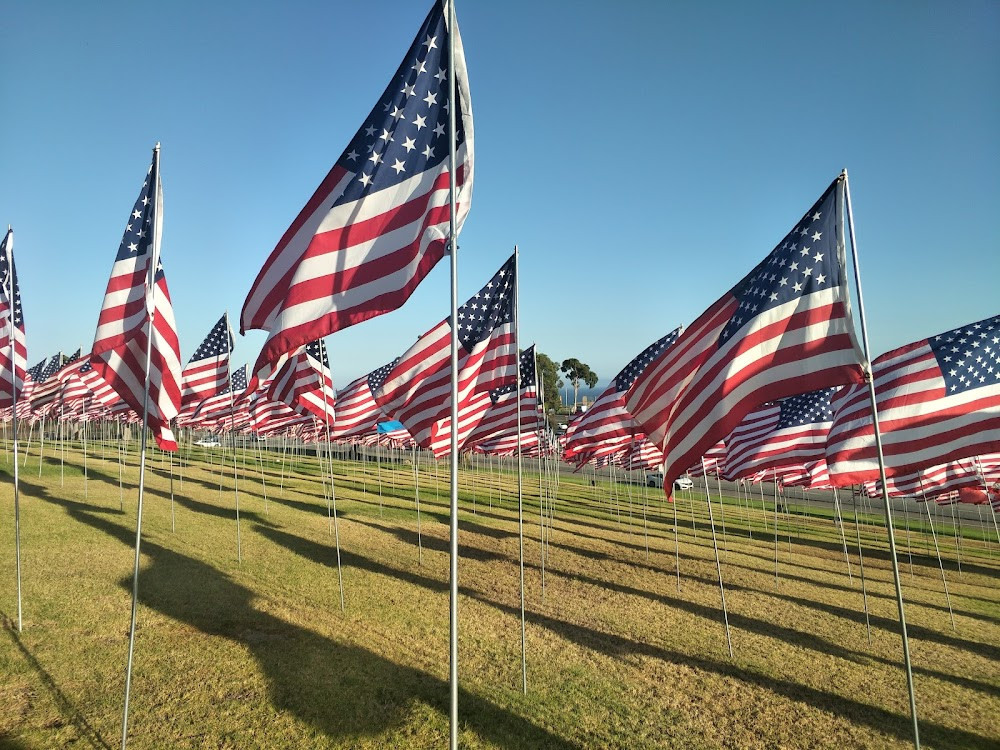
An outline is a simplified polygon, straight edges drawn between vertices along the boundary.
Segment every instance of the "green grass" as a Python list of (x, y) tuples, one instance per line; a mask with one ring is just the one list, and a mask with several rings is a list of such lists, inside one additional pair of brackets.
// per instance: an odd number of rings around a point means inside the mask
[[(674, 553), (673, 507), (644, 487), (594, 486), (583, 476), (561, 477), (542, 581), (537, 473), (524, 479), (528, 694), (521, 693), (517, 520), (514, 477), (463, 470), (461, 483), (460, 712), (463, 748), (912, 748), (894, 585), (880, 516), (860, 519), (873, 643), (865, 627), (853, 516), (845, 524), (852, 568), (849, 579), (838, 529), (823, 512), (780, 518), (776, 583), (773, 515), (726, 497), (724, 538), (718, 503), (715, 514), (735, 658), (728, 656), (704, 496), (681, 494), (677, 504), (679, 549)], [(376, 465), (334, 461), (346, 612), (340, 612), (335, 545), (315, 458), (282, 464), (280, 454), (265, 455), (267, 499), (251, 453), (239, 477), (241, 563), (237, 559), (232, 463), (220, 475), (219, 452), (194, 451), (184, 468), (175, 464), (172, 509), (168, 465), (155, 450), (147, 470), (137, 635), (130, 715), (130, 748), (441, 748), (448, 738), (448, 494), (446, 465), (420, 470), (420, 545), (410, 465), (381, 466), (381, 501)], [(80, 445), (67, 449), (65, 469), (48, 442), (40, 476), (35, 446), (20, 474), (24, 632), (16, 632), (13, 506), (9, 480), (0, 511), (0, 748), (115, 747), (119, 746), (130, 606), (138, 470), (134, 450), (127, 459), (121, 496), (115, 454), (90, 445), (85, 483)], [(897, 533), (924, 748), (996, 747), (1000, 742), (1000, 603), (996, 586), (1000, 550), (967, 527), (959, 575), (952, 529), (939, 533), (957, 629), (952, 630), (937, 562), (919, 524), (911, 522), (911, 546)]]

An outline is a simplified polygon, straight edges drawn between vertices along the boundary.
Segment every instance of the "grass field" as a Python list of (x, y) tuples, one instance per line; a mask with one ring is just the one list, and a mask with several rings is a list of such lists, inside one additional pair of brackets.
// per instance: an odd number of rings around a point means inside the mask
[[(726, 498), (724, 538), (718, 502), (715, 514), (735, 657), (728, 656), (704, 491), (679, 498), (676, 559), (672, 507), (650, 493), (644, 534), (642, 487), (592, 487), (588, 478), (563, 476), (554, 503), (543, 599), (537, 473), (525, 475), (525, 528), (528, 694), (522, 695), (515, 477), (463, 470), (461, 485), (460, 638), (460, 741), (467, 748), (905, 748), (913, 746), (896, 603), (884, 529), (875, 522), (860, 525), (872, 632), (867, 636), (853, 517), (847, 525), (852, 575), (849, 579), (838, 528), (822, 515), (781, 520), (776, 584), (773, 518)], [(147, 472), (135, 668), (131, 693), (129, 747), (140, 748), (442, 748), (448, 737), (448, 548), (447, 469), (421, 468), (419, 540), (411, 466), (334, 462), (346, 609), (341, 613), (335, 547), (315, 458), (282, 465), (277, 454), (268, 458), (266, 501), (258, 470), (249, 462), (239, 475), (241, 563), (238, 559), (232, 465), (220, 477), (218, 449), (191, 453), (190, 465), (174, 467), (172, 504), (168, 465), (155, 450)], [(120, 741), (135, 534), (137, 458), (129, 456), (120, 495), (118, 460), (91, 445), (85, 483), (80, 445), (39, 462), (34, 446), (20, 477), (24, 630), (17, 634), (12, 489), (5, 480), (0, 516), (0, 748), (114, 748)], [(922, 744), (924, 748), (1000, 747), (1000, 549), (967, 528), (959, 575), (952, 529), (941, 536), (956, 629), (951, 626), (934, 549), (913, 525), (911, 570), (903, 533), (898, 533)], [(9, 453), (0, 470), (11, 471)]]

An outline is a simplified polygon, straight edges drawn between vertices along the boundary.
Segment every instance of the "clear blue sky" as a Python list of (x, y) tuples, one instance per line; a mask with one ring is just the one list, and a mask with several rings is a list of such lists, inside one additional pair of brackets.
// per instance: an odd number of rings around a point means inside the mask
[[(692, 320), (747, 273), (780, 240), (844, 166), (850, 173), (873, 354), (1000, 312), (1000, 4), (991, 1), (838, 3), (484, 2), (458, 0), (457, 10), (467, 56), (476, 132), (476, 190), (459, 255), (460, 303), (490, 277), (517, 244), (521, 247), (522, 338), (558, 360), (577, 356), (607, 380), (651, 341)], [(0, 222), (13, 224), (31, 364), (60, 350), (89, 349), (112, 261), (156, 142), (161, 141), (165, 207), (163, 258), (186, 361), (226, 307), (236, 324), (246, 293), (267, 255), (361, 124), (399, 63), (430, 5), (428, 0), (260, 3), (16, 3), (6, 6), (0, 58), (3, 112), (0, 147)], [(441, 262), (402, 309), (327, 339), (337, 386), (387, 362), (448, 313), (448, 265)], [(253, 361), (264, 339), (261, 332), (237, 338), (236, 362)]]

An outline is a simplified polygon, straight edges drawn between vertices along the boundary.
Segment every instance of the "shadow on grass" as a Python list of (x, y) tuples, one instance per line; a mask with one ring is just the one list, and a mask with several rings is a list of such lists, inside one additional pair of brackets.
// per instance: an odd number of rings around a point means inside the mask
[[(50, 694), (59, 710), (76, 728), (78, 733), (91, 747), (111, 750), (111, 746), (102, 738), (76, 706), (63, 692), (48, 672), (24, 644), (7, 616), (0, 613), (4, 622), (4, 631), (8, 633), (18, 651), (37, 676), (45, 688)], [(0, 737), (0, 749), (25, 747), (13, 738)]]
[[(394, 663), (360, 647), (339, 643), (260, 611), (252, 605), (257, 595), (215, 568), (144, 539), (141, 552), (151, 561), (140, 577), (140, 603), (206, 633), (240, 643), (256, 659), (268, 682), (270, 703), (279, 711), (287, 711), (329, 736), (340, 739), (381, 734), (403, 726), (411, 706), (417, 702), (429, 705), (445, 717), (449, 712), (449, 683), (417, 670)], [(460, 690), (461, 717), (463, 725), (498, 746), (569, 749), (574, 745), (468, 691)], [(44, 487), (25, 483), (25, 487), (39, 498), (63, 507), (74, 520), (99, 530), (129, 547), (135, 533), (93, 513), (87, 505), (50, 495)], [(276, 535), (275, 530), (261, 526), (264, 536)], [(121, 581), (122, 588), (131, 589), (131, 577)], [(141, 670), (141, 641), (138, 646), (137, 669)], [(324, 563), (330, 564), (329, 549), (324, 548)], [(133, 702), (142, 701), (142, 696), (134, 695)], [(356, 559), (348, 557), (349, 564), (357, 564)]]

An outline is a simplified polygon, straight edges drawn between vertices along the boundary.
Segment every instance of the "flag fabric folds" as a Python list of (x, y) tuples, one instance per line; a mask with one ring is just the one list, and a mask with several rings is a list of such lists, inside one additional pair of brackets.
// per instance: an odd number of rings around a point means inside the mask
[[(467, 417), (478, 414), (480, 419), (490, 403), (489, 392), (516, 381), (517, 359), (514, 325), (514, 301), (516, 296), (515, 259), (513, 254), (481, 290), (457, 310), (458, 359), (458, 430), (469, 434), (479, 421)], [(450, 349), (452, 321), (448, 317), (425, 334), (400, 358), (373, 395), (385, 415), (402, 423), (422, 448), (442, 451), (443, 437), (450, 430), (451, 390)]]
[(333, 422), (336, 396), (334, 389), (325, 346), (320, 339), (301, 348), (289, 358), (275, 376), (268, 390), (268, 398), (273, 401), (283, 402), (300, 414), (314, 417), (321, 421)]
[(26, 359), (26, 343), (24, 319), (13, 253), (14, 238), (13, 231), (9, 228), (0, 247), (0, 408), (10, 408), (13, 404), (16, 392), (19, 398), (23, 391), (27, 368)]
[[(1000, 441), (1000, 316), (994, 316), (894, 350), (875, 359), (872, 369), (887, 477), (970, 456), (997, 452)], [(832, 403), (835, 414), (828, 438), (827, 459), (832, 480), (838, 485), (858, 483), (878, 478), (879, 474), (868, 388), (855, 385), (838, 393)]]
[(733, 480), (750, 476), (761, 470), (786, 468), (825, 460), (826, 440), (834, 414), (829, 403), (837, 388), (826, 388), (762, 405), (750, 413), (725, 439), (726, 452), (724, 474), (725, 478)]
[(564, 449), (564, 460), (583, 463), (593, 457), (608, 455), (628, 447), (633, 437), (639, 430), (625, 406), (625, 395), (631, 385), (647, 366), (677, 340), (683, 328), (677, 328), (647, 347), (628, 363), (580, 418)]
[(336, 394), (335, 417), (331, 436), (334, 440), (362, 436), (370, 433), (385, 417), (381, 409), (375, 401), (373, 394), (381, 385), (389, 373), (398, 362), (399, 358), (354, 381)]
[(219, 393), (227, 388), (229, 380), (229, 361), (234, 343), (233, 336), (228, 323), (228, 314), (224, 314), (213, 327), (202, 343), (198, 347), (181, 373), (181, 406), (183, 407)]
[(534, 344), (520, 354), (519, 373), (520, 400), (517, 391), (517, 386), (513, 383), (494, 390), (489, 393), (490, 405), (474, 429), (463, 442), (467, 446), (472, 446), (491, 443), (495, 446), (510, 444), (512, 450), (517, 448), (518, 421), (520, 421), (522, 443), (536, 444), (539, 425)]
[[(241, 330), (262, 329), (270, 332), (253, 371), (261, 379), (276, 368), (281, 356), (310, 341), (400, 307), (446, 251), (450, 214), (448, 75), (455, 75), (457, 103), (456, 120), (457, 232), (469, 211), (473, 181), (473, 120), (463, 50), (458, 30), (447, 29), (447, 2), (437, 0), (388, 87), (325, 179), (278, 243), (258, 275), (246, 299), (241, 316)], [(449, 35), (455, 33), (455, 71), (448, 70)]]
[[(162, 201), (157, 148), (154, 152), (153, 161), (128, 221), (111, 273), (99, 318), (91, 355), (92, 366), (101, 376), (137, 414), (142, 415), (146, 378), (149, 382), (147, 422), (161, 450), (174, 451), (178, 448), (169, 424), (179, 410), (181, 365), (179, 345), (169, 293), (159, 256), (159, 244), (162, 231)], [(147, 344), (151, 335), (152, 343), (148, 374), (146, 370)]]
[(836, 179), (797, 225), (757, 267), (696, 320), (687, 330), (636, 379), (626, 397), (626, 407), (664, 455), (664, 488), (700, 459), (704, 452), (730, 432), (749, 412), (763, 403), (817, 389), (863, 381), (863, 357), (853, 332), (846, 279), (843, 222), (843, 176)]

